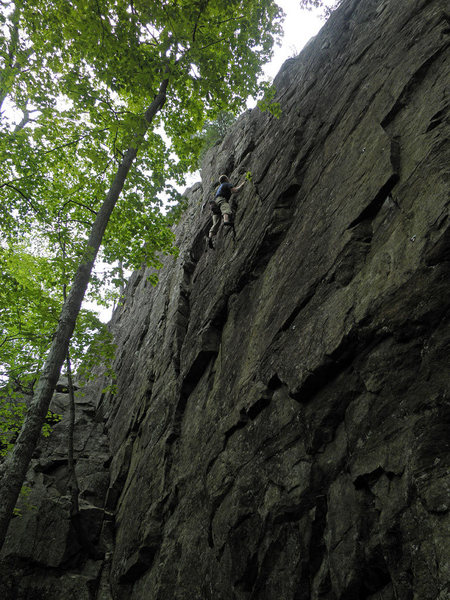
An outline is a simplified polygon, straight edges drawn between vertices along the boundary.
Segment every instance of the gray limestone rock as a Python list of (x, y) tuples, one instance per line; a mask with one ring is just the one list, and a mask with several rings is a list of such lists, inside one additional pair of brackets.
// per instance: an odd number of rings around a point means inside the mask
[[(445, 0), (354, 0), (345, 2), (299, 56), (286, 62), (275, 81), (282, 113), (279, 119), (256, 109), (245, 113), (204, 159), (201, 182), (186, 192), (190, 204), (177, 230), (180, 257), (166, 259), (157, 288), (153, 289), (144, 270), (132, 276), (111, 325), (116, 341), (117, 394), (88, 393), (97, 413), (86, 416), (78, 447), (89, 530), (105, 557), (88, 557), (76, 543), (67, 514), (64, 492), (64, 454), (56, 431), (33, 467), (32, 489), (40, 509), (13, 527), (1, 568), (3, 597), (60, 599), (72, 597), (105, 600), (446, 600), (450, 597), (449, 290), (449, 20)], [(221, 228), (213, 251), (205, 245), (211, 217), (201, 209), (223, 171), (237, 184), (249, 170), (253, 176), (236, 199), (236, 240)]]

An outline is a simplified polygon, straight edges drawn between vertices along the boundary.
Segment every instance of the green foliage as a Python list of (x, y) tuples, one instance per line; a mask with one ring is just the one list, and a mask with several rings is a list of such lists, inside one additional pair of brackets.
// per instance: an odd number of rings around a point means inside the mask
[(24, 508), (26, 511), (32, 510), (36, 510), (37, 507), (30, 503), (29, 498), (31, 491), (31, 487), (24, 485), (21, 489), (19, 499), (21, 506), (21, 508), (18, 507), (14, 508), (14, 515), (17, 517), (22, 517)]
[(264, 94), (262, 98), (258, 103), (258, 108), (263, 112), (267, 111), (278, 119), (281, 115), (281, 105), (273, 100), (276, 94), (276, 90), (274, 86), (270, 84), (265, 84), (263, 88), (264, 90)]
[(232, 114), (222, 110), (214, 121), (206, 121), (201, 132), (193, 141), (193, 143), (200, 143), (199, 157), (198, 162), (199, 168), (207, 151), (221, 141), (222, 141), (230, 127), (235, 121), (236, 117)]
[(79, 359), (77, 372), (78, 378), (82, 383), (86, 383), (90, 380), (98, 376), (98, 374), (94, 369), (100, 364), (102, 367), (102, 375), (111, 382), (109, 391), (112, 391), (116, 376), (116, 374), (113, 368), (113, 363), (116, 347), (113, 341), (112, 332), (104, 325), (98, 328), (98, 332), (89, 340), (89, 344), (84, 346), (84, 354), (81, 361)]
[[(51, 257), (35, 256), (22, 247), (11, 249), (0, 248), (0, 381), (30, 394), (51, 343), (52, 335), (57, 323), (63, 300), (62, 284), (65, 275), (58, 260)], [(93, 337), (99, 335), (101, 339), (106, 340), (105, 326), (91, 310), (81, 310), (72, 341), (71, 352), (75, 365), (80, 364)]]
[(48, 260), (41, 257), (35, 257), (19, 248), (14, 251), (0, 248), (0, 380), (25, 389), (31, 387), (41, 367), (51, 339), (51, 334), (56, 324), (62, 299), (55, 290), (54, 281), (57, 276)]
[(45, 437), (49, 437), (52, 431), (54, 425), (60, 421), (62, 417), (58, 414), (51, 411), (48, 411), (45, 422), (42, 429), (42, 436)]
[[(27, 404), (25, 399), (24, 390), (20, 389), (15, 390), (5, 386), (0, 393), (0, 457), (5, 456), (13, 446), (16, 438), (20, 430), (27, 411)], [(48, 411), (45, 423), (42, 429), (42, 433), (43, 437), (49, 437), (53, 427), (62, 417), (58, 414)]]
[(180, 196), (180, 199), (176, 202), (174, 206), (172, 206), (168, 209), (167, 216), (168, 219), (171, 224), (176, 225), (180, 220), (182, 215), (188, 206), (188, 200), (185, 196)]
[(26, 411), (26, 405), (24, 401), (19, 402), (13, 398), (9, 397), (3, 397), (3, 394), (0, 398), (0, 457), (5, 456), (12, 446), (16, 436), (20, 430)]

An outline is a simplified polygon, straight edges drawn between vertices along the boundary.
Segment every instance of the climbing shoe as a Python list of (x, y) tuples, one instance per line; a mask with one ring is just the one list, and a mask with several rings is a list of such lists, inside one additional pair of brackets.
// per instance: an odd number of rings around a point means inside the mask
[(213, 241), (211, 237), (208, 237), (208, 244), (209, 248), (214, 249), (214, 246)]

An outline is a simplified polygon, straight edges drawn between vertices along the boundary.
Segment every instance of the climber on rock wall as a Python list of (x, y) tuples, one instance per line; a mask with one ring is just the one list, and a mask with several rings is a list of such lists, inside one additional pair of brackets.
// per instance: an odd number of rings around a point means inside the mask
[(241, 183), (238, 187), (233, 187), (226, 175), (221, 175), (219, 179), (219, 184), (220, 184), (216, 190), (214, 198), (210, 199), (209, 202), (210, 209), (212, 214), (213, 224), (208, 234), (208, 243), (209, 247), (214, 248), (213, 242), (213, 238), (216, 234), (220, 225), (220, 215), (223, 215), (223, 226), (234, 229), (233, 214), (229, 202), (232, 193), (237, 193), (241, 191), (245, 183), (245, 181)]

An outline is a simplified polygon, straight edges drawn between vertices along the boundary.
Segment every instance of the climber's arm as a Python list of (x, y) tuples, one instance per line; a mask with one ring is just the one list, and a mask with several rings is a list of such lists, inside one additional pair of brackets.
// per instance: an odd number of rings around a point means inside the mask
[(245, 179), (238, 187), (233, 187), (231, 190), (232, 193), (237, 193), (241, 191), (245, 183)]

